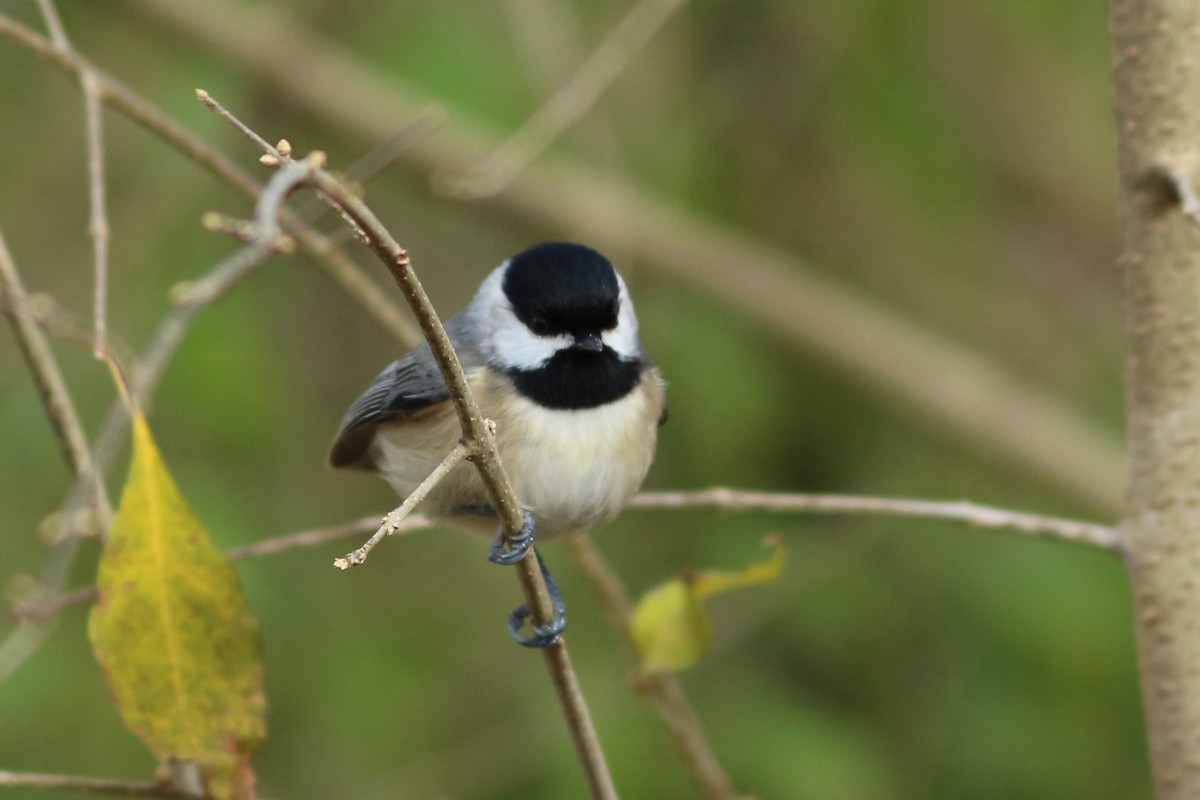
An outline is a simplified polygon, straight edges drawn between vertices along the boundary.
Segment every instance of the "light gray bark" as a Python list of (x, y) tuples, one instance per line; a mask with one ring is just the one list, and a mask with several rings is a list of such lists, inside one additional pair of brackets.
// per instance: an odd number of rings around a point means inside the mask
[(1195, 190), (1200, 149), (1200, 5), (1193, 0), (1112, 0), (1110, 10), (1120, 177), (1119, 199), (1127, 305), (1127, 430), (1131, 475), (1124, 525), (1137, 555), (1130, 560), (1143, 699), (1156, 795), (1159, 800), (1200, 797), (1200, 522), (1200, 225)]

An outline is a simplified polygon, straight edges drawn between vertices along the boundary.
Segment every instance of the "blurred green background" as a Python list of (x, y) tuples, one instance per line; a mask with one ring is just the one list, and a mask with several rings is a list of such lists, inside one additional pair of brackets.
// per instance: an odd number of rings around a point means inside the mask
[[(936, 333), (1067, 406), (1115, 443), (1122, 427), (1120, 277), (1115, 265), (1114, 171), (1103, 7), (1069, 0), (692, 1), (624, 71), (590, 113), (535, 168), (583, 164), (703, 223), (718, 223), (804, 259), (863, 299)], [(737, 789), (762, 798), (1149, 798), (1126, 579), (1111, 555), (941, 523), (889, 519), (629, 512), (595, 539), (635, 593), (690, 567), (738, 568), (758, 558), (764, 533), (783, 533), (791, 561), (780, 584), (713, 600), (714, 651), (682, 679)], [(440, 531), (384, 543), (364, 569), (343, 575), (329, 565), (357, 540), (243, 562), (238, 567), (265, 630), (270, 736), (256, 764), (264, 796), (282, 798), (555, 798), (584, 796), (584, 785), (540, 659), (508, 641), (503, 618), (520, 597), (512, 575), (487, 563), (482, 542)], [(632, 285), (646, 343), (670, 380), (671, 415), (647, 489), (738, 487), (961, 499), (1109, 522), (1120, 500), (1085, 496), (991, 451), (929, 412), (661, 271), (634, 240), (611, 254)], [(385, 512), (396, 502), (383, 482), (326, 468), (326, 449), (346, 406), (400, 347), (303, 257), (275, 258), (199, 319), (165, 377), (150, 422), (184, 492), (219, 544), (227, 547)], [(518, 126), (622, 18), (630, 2), (530, 0), (488, 3), (303, 0), (196, 5), (271, 51), (278, 28), (246, 12), (273, 12), (392, 86), (405, 85), (444, 105), (452, 126), (471, 122), (503, 134)], [(201, 85), (268, 137), (328, 151), (333, 166), (345, 169), (380, 141), (297, 100), (207, 32), (167, 22), (150, 0), (62, 1), (60, 10), (76, 48), (254, 172), (258, 152), (192, 98)], [(0, 225), (30, 290), (54, 296), (62, 327), (86, 330), (91, 299), (82, 102), (74, 84), (7, 39), (0, 41)], [(174, 283), (200, 275), (237, 245), (198, 226), (207, 209), (248, 217), (248, 202), (141, 129), (112, 112), (105, 114), (113, 263), (110, 312), (113, 335), (138, 350), (152, 333)], [(146, 778), (154, 767), (142, 744), (122, 729), (86, 643), (83, 607), (65, 612), (44, 647), (0, 688), (0, 769)], [(428, 171), (403, 157), (368, 184), (368, 200), (410, 251), (435, 304), (451, 313), (496, 263), (533, 242), (576, 235), (518, 210), (504, 198), (467, 205), (432, 191)], [(619, 787), (628, 798), (692, 795), (662, 726), (625, 681), (632, 665), (562, 544), (543, 547), (571, 603), (571, 646)], [(16, 587), (47, 560), (34, 530), (63, 500), (70, 480), (10, 331), (0, 336), (0, 502), (5, 512), (0, 578)], [(115, 396), (107, 373), (69, 336), (56, 346), (80, 412), (93, 433)], [(42, 31), (33, 0), (3, 0), (0, 11)], [(84, 545), (70, 585), (91, 580), (97, 548)], [(292, 53), (296, 75), (321, 67), (324, 51)], [(359, 248), (353, 253), (386, 290), (384, 272)], [(9, 790), (12, 798), (58, 796)]]

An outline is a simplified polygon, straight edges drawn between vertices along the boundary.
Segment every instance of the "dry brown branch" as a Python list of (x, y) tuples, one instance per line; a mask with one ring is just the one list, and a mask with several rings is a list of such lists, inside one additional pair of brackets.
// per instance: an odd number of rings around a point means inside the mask
[(963, 501), (933, 501), (867, 496), (752, 492), (715, 487), (693, 492), (664, 492), (639, 494), (631, 502), (629, 508), (648, 509), (713, 508), (726, 511), (744, 511), (755, 510), (792, 513), (867, 514), (932, 519), (964, 523), (970, 526), (1015, 532), (1097, 547), (1129, 556), (1133, 552), (1124, 532), (1117, 528), (1074, 520), (1026, 513)]
[[(664, 722), (683, 761), (698, 796), (710, 800), (736, 800), (740, 797), (707, 741), (701, 724), (677, 679), (669, 674), (637, 675), (635, 684), (639, 693)], [(630, 597), (618, 575), (613, 571), (588, 537), (571, 537), (569, 543), (581, 572), (592, 584), (602, 599), (610, 624), (636, 662), (638, 655), (630, 633), (630, 623), (633, 607)]]
[[(261, 236), (268, 241), (276, 234), (272, 221), (264, 218), (294, 186), (307, 185), (331, 203), (390, 272), (416, 316), (448, 388), (463, 434), (463, 441), (489, 495), (491, 503), (508, 537), (518, 537), (524, 525), (521, 510), (506, 476), (496, 448), (494, 426), (480, 414), (450, 341), (410, 262), (409, 255), (374, 214), (342, 181), (323, 169), (325, 154), (316, 152), (299, 161), (258, 137), (259, 144), (281, 169), (259, 200), (257, 222)], [(542, 651), (591, 793), (594, 798), (616, 798), (616, 791), (563, 638)], [(515, 565), (535, 625), (545, 625), (553, 615), (552, 604), (533, 548)], [(202, 100), (216, 111), (221, 106), (198, 92)], [(233, 116), (221, 109), (222, 115), (231, 120)]]
[(196, 800), (196, 796), (172, 786), (152, 782), (134, 781), (49, 774), (0, 771), (0, 787), (40, 789), (87, 795), (99, 795), (116, 797), (164, 798), (168, 800), (190, 799)]
[(671, 17), (688, 0), (640, 0), (604, 38), (599, 45), (563, 86), (549, 97), (524, 123), (485, 158), (473, 166), (456, 172), (443, 171), (434, 174), (433, 179), (437, 189), (460, 199), (477, 200), (493, 197), (501, 192), (557, 139), (586, 115), (633, 58), (652, 40)]
[[(472, 458), (499, 518), (510, 537), (518, 536), (523, 526), (521, 511), (503, 469), (496, 447), (493, 427), (480, 414), (448, 337), (409, 263), (409, 257), (366, 206), (329, 173), (315, 168), (312, 172), (312, 185), (340, 208), (366, 238), (366, 244), (386, 265), (410, 304), (437, 361), (457, 412), (465, 441), (471, 449)], [(542, 651), (593, 799), (615, 799), (617, 795), (604, 755), (563, 638)], [(535, 625), (545, 625), (552, 616), (552, 605), (532, 547), (516, 567)]]
[[(553, 230), (567, 231), (604, 251), (630, 251), (669, 275), (760, 321), (803, 349), (820, 354), (903, 405), (932, 417), (947, 435), (965, 438), (1105, 511), (1116, 509), (1124, 487), (1122, 449), (1110, 433), (1049, 395), (1005, 372), (989, 359), (842, 286), (821, 269), (770, 244), (671, 207), (632, 184), (573, 163), (558, 162), (551, 167), (534, 166), (517, 177), (498, 201), (509, 211)], [(301, 28), (283, 12), (213, 0), (202, 5), (180, 0), (136, 0), (136, 5), (171, 23), (179, 33), (201, 39), (210, 52), (226, 55), (294, 103), (367, 138), (377, 139), (430, 102), (394, 75), (383, 76), (319, 35)], [(497, 137), (456, 115), (436, 137), (419, 143), (405, 154), (406, 160), (431, 173), (473, 163), (495, 149)], [(295, 70), (295, 52), (314, 54), (304, 71)], [(604, 209), (623, 208), (622, 225), (612, 225)], [(737, 267), (738, 281), (729, 281), (730, 264)]]

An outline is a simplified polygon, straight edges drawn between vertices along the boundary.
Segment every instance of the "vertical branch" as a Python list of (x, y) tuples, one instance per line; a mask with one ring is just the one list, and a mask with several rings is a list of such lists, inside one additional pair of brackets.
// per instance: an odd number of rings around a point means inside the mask
[(94, 353), (97, 358), (104, 359), (108, 352), (107, 331), (107, 302), (109, 263), (109, 242), (110, 234), (106, 210), (106, 199), (103, 136), (101, 117), (101, 95), (99, 82), (95, 74), (89, 71), (84, 73), (82, 82), (85, 104), (87, 139), (90, 214), (89, 231), (93, 243), (94, 297), (93, 308), (94, 330)]
[[(90, 214), (89, 233), (93, 248), (93, 334), (94, 338), (93, 349), (96, 357), (102, 359), (107, 356), (107, 298), (110, 231), (106, 211), (106, 184), (104, 166), (103, 132), (101, 119), (102, 89), (101, 79), (93, 69), (86, 69), (80, 74), (84, 100)], [(56, 49), (66, 55), (72, 54), (73, 50), (53, 0), (38, 0), (39, 7)]]
[(1200, 154), (1200, 54), (1195, 32), (1200, 29), (1200, 6), (1191, 0), (1112, 0), (1110, 10), (1120, 182), (1119, 194), (1127, 304), (1127, 428), (1131, 471), (1125, 522), (1136, 556), (1129, 562), (1135, 602), (1140, 673), (1153, 776), (1158, 800), (1200, 797), (1200, 593), (1195, 568), (1200, 561), (1200, 230), (1185, 212), (1185, 200), (1193, 196)]

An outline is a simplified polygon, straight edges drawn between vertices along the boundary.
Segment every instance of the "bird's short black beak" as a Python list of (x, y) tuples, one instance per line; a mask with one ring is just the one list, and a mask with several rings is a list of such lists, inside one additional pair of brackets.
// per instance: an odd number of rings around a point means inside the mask
[(605, 346), (599, 334), (591, 332), (585, 333), (578, 333), (574, 335), (574, 346), (579, 349), (592, 352), (602, 352)]

